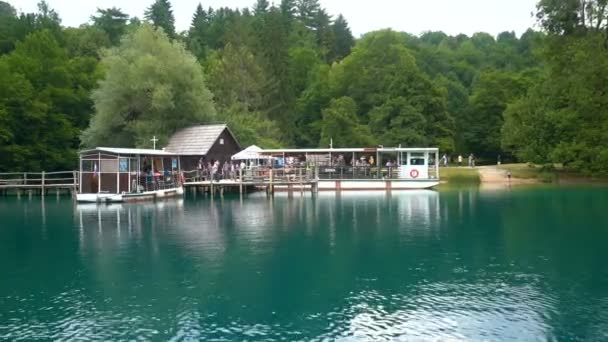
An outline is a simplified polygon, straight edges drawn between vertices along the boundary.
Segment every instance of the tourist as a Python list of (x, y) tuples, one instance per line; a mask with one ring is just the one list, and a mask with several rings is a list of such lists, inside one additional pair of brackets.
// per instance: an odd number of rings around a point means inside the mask
[(369, 161), (369, 165), (373, 167), (374, 163), (374, 159), (373, 156), (370, 156)]
[(501, 155), (498, 155), (497, 161), (497, 165), (501, 165)]
[(463, 166), (462, 165), (463, 158), (462, 155), (459, 155), (458, 158), (458, 162), (459, 166)]
[(473, 166), (473, 154), (470, 154), (468, 158), (468, 166), (471, 167)]
[(442, 157), (442, 162), (444, 167), (447, 167), (448, 165), (448, 158), (446, 154), (445, 153)]

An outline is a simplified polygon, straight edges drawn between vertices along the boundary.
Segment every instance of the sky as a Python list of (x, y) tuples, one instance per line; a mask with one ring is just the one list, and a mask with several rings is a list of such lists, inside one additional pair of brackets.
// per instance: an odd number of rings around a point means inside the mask
[[(538, 28), (532, 14), (538, 0), (375, 0), (371, 1), (353, 0), (320, 0), (321, 5), (332, 15), (336, 16), (341, 13), (345, 16), (356, 38), (369, 31), (386, 28), (418, 34), (428, 31), (443, 31), (451, 35), (463, 33), (470, 36), (476, 32), (485, 32), (495, 35), (504, 31), (515, 31), (519, 36), (529, 28)], [(115, 6), (132, 16), (143, 18), (144, 11), (154, 0), (47, 0), (51, 7), (58, 12), (65, 26), (77, 26), (88, 21), (91, 15), (95, 12), (97, 7), (106, 8)], [(252, 6), (255, 0), (171, 0), (178, 31), (185, 30), (189, 27), (193, 12), (200, 1), (206, 9), (209, 5), (214, 8), (220, 7), (243, 8)], [(14, 6), (17, 10), (25, 12), (35, 12), (38, 0), (3, 0)], [(277, 5), (281, 0), (276, 0)]]

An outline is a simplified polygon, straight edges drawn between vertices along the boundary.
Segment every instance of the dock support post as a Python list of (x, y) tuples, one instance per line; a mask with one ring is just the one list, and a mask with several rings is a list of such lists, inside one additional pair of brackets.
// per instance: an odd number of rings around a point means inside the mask
[(78, 179), (78, 175), (77, 171), (73, 171), (73, 186), (72, 193), (73, 197), (76, 197), (76, 195), (78, 192), (79, 183)]
[(44, 196), (45, 194), (45, 171), (42, 171), (41, 176), (41, 196)]
[(239, 169), (239, 193), (242, 194), (243, 192), (243, 184), (242, 169)]

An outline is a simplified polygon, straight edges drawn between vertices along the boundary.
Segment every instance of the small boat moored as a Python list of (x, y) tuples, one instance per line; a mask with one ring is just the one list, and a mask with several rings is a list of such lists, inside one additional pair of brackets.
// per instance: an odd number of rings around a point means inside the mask
[(183, 196), (182, 178), (179, 166), (179, 158), (175, 154), (160, 150), (98, 147), (92, 150), (80, 151), (80, 189), (76, 197), (77, 202), (90, 203), (111, 203), (145, 201), (152, 201), (158, 199), (179, 196)]

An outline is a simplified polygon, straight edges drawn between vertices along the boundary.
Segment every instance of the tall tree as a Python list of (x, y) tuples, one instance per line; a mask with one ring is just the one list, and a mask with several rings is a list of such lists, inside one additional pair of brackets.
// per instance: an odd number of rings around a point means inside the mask
[(296, 0), (281, 0), (279, 8), (280, 8), (282, 14), (287, 20), (291, 20), (295, 17), (296, 9)]
[(120, 39), (127, 29), (127, 22), (129, 19), (129, 15), (123, 12), (119, 8), (113, 7), (112, 8), (102, 9), (98, 8), (96, 13), (98, 14), (91, 17), (94, 26), (106, 32), (112, 44), (115, 45), (119, 43)]
[(297, 19), (301, 22), (307, 27), (311, 29), (315, 29), (315, 20), (318, 13), (320, 9), (320, 5), (318, 0), (296, 0), (296, 15)]
[(44, 169), (49, 171), (71, 169), (75, 166), (76, 158), (75, 150), (78, 146), (78, 132), (86, 126), (91, 110), (92, 103), (87, 95), (96, 84), (96, 62), (94, 58), (81, 57), (70, 59), (68, 53), (47, 29), (30, 34), (23, 42), (18, 43), (14, 51), (0, 59), (0, 117), (0, 170), (21, 170), (34, 171)]
[(102, 64), (106, 71), (106, 75), (92, 95), (95, 106), (95, 113), (90, 126), (82, 135), (82, 141), (84, 146), (93, 146), (110, 142), (116, 146), (149, 146), (150, 136), (155, 135), (160, 137), (161, 144), (166, 143), (169, 135), (186, 126), (210, 122), (215, 117), (215, 109), (210, 91), (206, 87), (202, 69), (193, 56), (187, 52), (181, 43), (170, 40), (163, 30), (155, 29), (149, 25), (143, 25), (140, 29), (124, 38), (119, 47), (109, 51), (102, 59)]
[(196, 9), (192, 19), (191, 25), (188, 32), (187, 44), (191, 52), (200, 60), (204, 58), (207, 54), (208, 47), (206, 41), (205, 37), (208, 33), (209, 23), (209, 19), (208, 14), (203, 8), (199, 2)]
[(372, 135), (367, 126), (360, 124), (357, 115), (357, 110), (355, 101), (349, 97), (342, 97), (337, 99), (332, 100), (327, 108), (323, 110), (323, 119), (321, 123), (321, 140), (318, 145), (326, 147), (332, 143), (332, 146), (338, 147), (361, 146), (371, 146), (375, 145), (375, 140)]
[(176, 34), (175, 29), (175, 21), (172, 10), (169, 0), (156, 0), (145, 12), (145, 18), (150, 22), (156, 27), (161, 27), (170, 38), (174, 38)]
[(262, 15), (268, 12), (269, 4), (267, 0), (257, 0), (253, 8), (253, 13), (256, 15)]
[(355, 43), (355, 40), (350, 29), (346, 20), (342, 14), (340, 14), (333, 23), (332, 27), (333, 33), (334, 43), (330, 52), (330, 61), (340, 60), (350, 54), (351, 50)]

